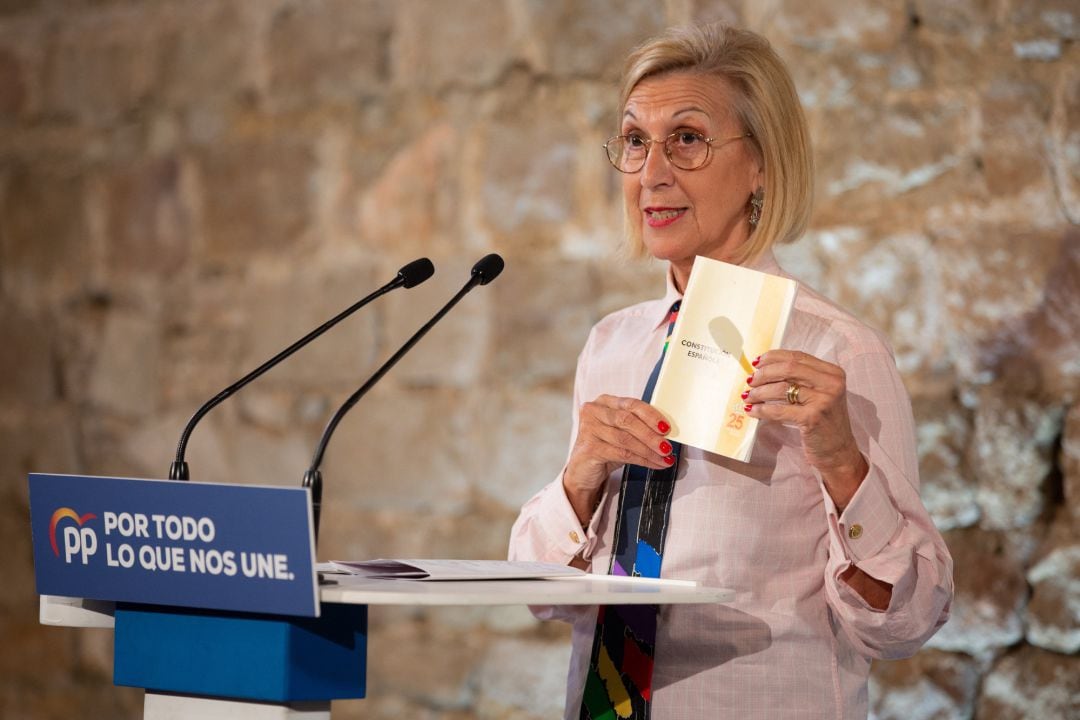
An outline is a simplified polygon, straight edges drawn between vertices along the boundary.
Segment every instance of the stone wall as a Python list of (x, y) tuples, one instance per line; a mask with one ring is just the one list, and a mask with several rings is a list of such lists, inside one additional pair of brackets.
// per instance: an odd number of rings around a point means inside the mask
[[(565, 456), (574, 361), (590, 325), (610, 310), (662, 292), (659, 268), (619, 261), (620, 197), (599, 145), (614, 131), (615, 80), (627, 49), (668, 24), (723, 18), (766, 33), (789, 63), (807, 108), (816, 144), (819, 191), (812, 231), (781, 255), (788, 269), (889, 334), (917, 411), (924, 497), (957, 559), (957, 593), (951, 622), (912, 660), (875, 665), (871, 703), (878, 719), (1063, 717), (1080, 706), (1080, 346), (1080, 10), (1074, 0), (666, 0), (290, 0), (148, 1), (3, 0), (0, 13), (0, 546), (5, 547), (0, 588), (0, 715), (6, 718), (139, 717), (140, 694), (111, 686), (111, 635), (37, 626), (24, 475), (31, 470), (163, 477), (186, 418), (206, 397), (389, 278), (405, 261), (428, 254), (439, 268), (432, 282), (388, 296), (210, 414), (192, 437), (188, 457), (196, 480), (297, 484), (331, 410), (464, 281), (475, 258), (496, 250), (508, 260), (499, 282), (474, 292), (342, 424), (328, 454), (321, 558), (394, 556), (501, 557), (517, 506), (558, 471)], [(520, 607), (486, 612), (459, 609), (374, 609), (368, 700), (334, 703), (335, 718), (551, 718), (562, 704), (567, 628), (537, 623)]]

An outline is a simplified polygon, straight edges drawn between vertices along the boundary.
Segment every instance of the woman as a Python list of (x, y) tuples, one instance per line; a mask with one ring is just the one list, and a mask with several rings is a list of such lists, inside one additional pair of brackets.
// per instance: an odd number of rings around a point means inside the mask
[(537, 615), (574, 623), (566, 717), (742, 718), (865, 718), (870, 660), (911, 655), (946, 621), (952, 593), (952, 559), (920, 500), (911, 406), (886, 343), (878, 334), (805, 286), (800, 286), (782, 347), (758, 357), (744, 394), (748, 414), (761, 420), (753, 454), (746, 464), (686, 446), (676, 457), (664, 416), (640, 398), (665, 336), (670, 309), (680, 297), (697, 254), (782, 276), (770, 246), (798, 238), (807, 224), (811, 206), (812, 158), (804, 116), (789, 74), (766, 40), (748, 31), (716, 25), (669, 31), (634, 50), (627, 62), (621, 99), (619, 135), (606, 144), (609, 158), (621, 175), (631, 246), (668, 264), (666, 296), (613, 313), (594, 327), (578, 362), (571, 453), (560, 476), (525, 504), (512, 532), (510, 558), (569, 563), (597, 573), (609, 573), (629, 516), (622, 506), (623, 473), (674, 470), (670, 502), (663, 510), (662, 575), (737, 591), (729, 605), (663, 605), (652, 618), (620, 618), (609, 608), (536, 608)]

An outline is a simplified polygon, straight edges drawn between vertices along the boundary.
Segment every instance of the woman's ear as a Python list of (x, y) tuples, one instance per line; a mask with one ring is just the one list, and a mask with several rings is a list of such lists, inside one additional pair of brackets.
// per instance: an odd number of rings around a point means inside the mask
[(765, 174), (763, 161), (758, 158), (752, 166), (752, 176), (750, 186), (756, 191), (764, 188), (765, 182)]

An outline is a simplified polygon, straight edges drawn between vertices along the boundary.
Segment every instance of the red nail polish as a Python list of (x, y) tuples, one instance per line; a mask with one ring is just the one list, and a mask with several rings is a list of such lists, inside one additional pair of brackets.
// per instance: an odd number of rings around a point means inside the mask
[(670, 429), (670, 425), (664, 420), (659, 421), (657, 426), (659, 431), (662, 433), (667, 433)]
[(659, 448), (662, 453), (666, 455), (670, 454), (672, 451), (672, 445), (667, 441), (665, 440), (660, 443)]
[(756, 358), (751, 362), (752, 366), (757, 367), (760, 361), (760, 356)]
[(748, 404), (744, 406), (744, 410), (747, 412), (750, 412), (753, 408), (753, 406), (749, 404)]
[(674, 464), (675, 460), (674, 456), (673, 455), (669, 455), (664, 458), (664, 462), (668, 465), (670, 466)]
[(746, 382), (748, 385), (752, 384), (753, 378), (753, 376), (751, 376), (747, 378)]
[(745, 392), (743, 392), (740, 397), (744, 400), (747, 400), (749, 397), (749, 391)]

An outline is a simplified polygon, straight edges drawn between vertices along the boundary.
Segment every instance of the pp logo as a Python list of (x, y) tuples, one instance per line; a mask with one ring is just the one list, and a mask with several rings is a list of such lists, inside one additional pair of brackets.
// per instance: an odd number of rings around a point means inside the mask
[(90, 527), (84, 527), (85, 522), (98, 518), (94, 513), (87, 513), (81, 516), (71, 508), (65, 507), (56, 510), (53, 514), (50, 522), (49, 533), (52, 550), (56, 556), (61, 557), (57, 542), (57, 525), (66, 518), (74, 521), (75, 525), (67, 524), (63, 529), (64, 561), (71, 564), (73, 557), (81, 556), (82, 564), (86, 565), (90, 556), (96, 553), (98, 543), (95, 531)]

